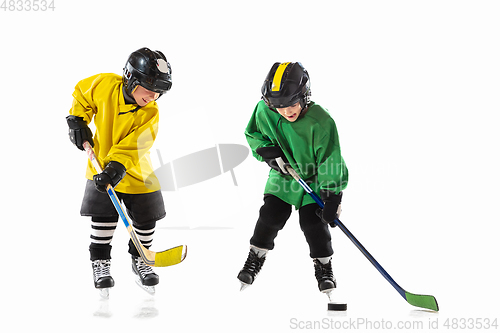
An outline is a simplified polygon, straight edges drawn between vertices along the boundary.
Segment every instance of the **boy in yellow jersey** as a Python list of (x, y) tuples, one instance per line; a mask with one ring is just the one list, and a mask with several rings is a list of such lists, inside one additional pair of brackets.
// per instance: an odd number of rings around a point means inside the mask
[[(159, 112), (156, 100), (171, 88), (171, 67), (163, 53), (146, 48), (142, 48), (130, 54), (124, 69), (123, 76), (115, 74), (98, 74), (82, 80), (75, 87), (73, 103), (67, 118), (70, 139), (80, 150), (84, 150), (83, 144), (86, 140), (93, 146), (97, 157), (104, 170), (98, 175), (89, 160), (86, 175), (87, 183), (81, 208), (81, 216), (91, 216), (91, 241), (89, 249), (94, 275), (94, 286), (99, 289), (106, 289), (114, 286), (114, 281), (110, 274), (111, 242), (119, 217), (105, 189), (108, 184), (112, 185), (126, 208), (135, 230), (142, 244), (147, 248), (151, 246), (157, 221), (166, 215), (159, 183), (154, 175), (149, 157), (149, 151), (155, 140), (159, 119)], [(159, 282), (159, 278), (149, 266), (145, 265), (133, 243), (129, 241), (129, 252), (132, 257), (132, 267), (142, 286), (153, 287)], [(88, 125), (93, 119), (96, 128), (93, 136)]]

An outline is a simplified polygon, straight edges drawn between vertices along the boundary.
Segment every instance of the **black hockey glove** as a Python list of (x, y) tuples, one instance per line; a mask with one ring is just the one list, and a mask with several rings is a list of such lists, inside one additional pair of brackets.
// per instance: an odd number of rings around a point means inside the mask
[(106, 193), (106, 188), (109, 183), (114, 188), (124, 177), (126, 173), (126, 169), (121, 163), (114, 161), (110, 161), (102, 173), (93, 176), (94, 183), (96, 188), (99, 192)]
[(288, 175), (288, 172), (285, 167), (290, 165), (287, 160), (283, 152), (280, 147), (276, 146), (269, 146), (267, 147), (263, 147), (256, 149), (256, 153), (263, 157), (264, 161), (273, 169), (279, 172), (284, 175)]
[(338, 195), (331, 191), (325, 190), (321, 190), (320, 193), (322, 199), (324, 203), (324, 208), (321, 210), (319, 207), (316, 213), (321, 219), (322, 223), (328, 224), (332, 227), (335, 227), (337, 225), (333, 222), (340, 216), (341, 210), (342, 191)]
[(84, 150), (83, 145), (84, 141), (88, 141), (93, 148), (94, 144), (92, 137), (93, 136), (91, 131), (87, 124), (82, 117), (78, 117), (71, 115), (66, 117), (67, 122), (69, 127), (69, 137), (71, 142), (77, 146), (77, 148), (83, 151)]

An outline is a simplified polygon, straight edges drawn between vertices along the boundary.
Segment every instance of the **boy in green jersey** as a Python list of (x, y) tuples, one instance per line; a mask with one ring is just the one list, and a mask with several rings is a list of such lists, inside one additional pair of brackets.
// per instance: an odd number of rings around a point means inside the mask
[[(264, 192), (264, 204), (261, 208), (252, 238), (250, 240), (250, 251), (243, 268), (238, 275), (243, 288), (253, 283), (265, 260), (268, 251), (274, 249), (274, 240), (291, 215), (292, 205), (298, 210), (300, 225), (310, 249), (310, 255), (313, 259), (319, 291), (327, 293), (337, 286), (331, 267), (331, 257), (333, 253), (329, 228), (340, 213), (342, 191), (348, 184), (348, 171), (341, 155), (338, 135), (335, 123), (326, 110), (310, 100), (310, 80), (307, 72), (301, 63), (286, 62), (273, 65), (262, 87), (263, 100), (258, 103), (247, 126), (245, 134), (254, 157), (261, 161), (265, 161), (271, 168)], [(324, 201), (325, 205), (322, 212), (314, 201), (289, 174), (286, 169), (287, 164), (293, 167), (298, 173)]]

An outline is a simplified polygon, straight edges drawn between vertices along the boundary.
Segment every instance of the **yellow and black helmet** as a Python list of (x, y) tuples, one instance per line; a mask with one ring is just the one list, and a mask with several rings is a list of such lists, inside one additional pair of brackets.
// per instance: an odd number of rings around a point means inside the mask
[(300, 62), (289, 62), (281, 63), (277, 62), (272, 66), (262, 87), (262, 98), (270, 109), (287, 107), (299, 102), (303, 110), (309, 103), (311, 94), (309, 74)]

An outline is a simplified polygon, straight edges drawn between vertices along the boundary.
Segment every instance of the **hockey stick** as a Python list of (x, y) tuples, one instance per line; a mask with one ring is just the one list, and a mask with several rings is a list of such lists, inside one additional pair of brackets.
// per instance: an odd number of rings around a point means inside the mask
[[(419, 295), (410, 293), (406, 291), (396, 283), (393, 279), (385, 270), (344, 225), (338, 218), (334, 222), (346, 235), (383, 276), (398, 292), (408, 303), (414, 306), (428, 309), (438, 311), (439, 309), (437, 302), (434, 296), (428, 295)], [(323, 210), (324, 204), (321, 198), (305, 183), (291, 166), (287, 165), (287, 170), (292, 176), (316, 202)]]
[[(138, 238), (123, 208), (120, 203), (116, 194), (112, 186), (108, 183), (106, 190), (112, 202), (125, 225), (132, 241), (145, 263), (150, 266), (161, 267), (169, 266), (177, 264), (181, 262), (185, 259), (187, 252), (187, 245), (182, 245), (160, 252), (154, 252), (144, 247)], [(102, 173), (102, 168), (90, 144), (86, 140), (83, 145), (89, 159), (97, 172)]]

